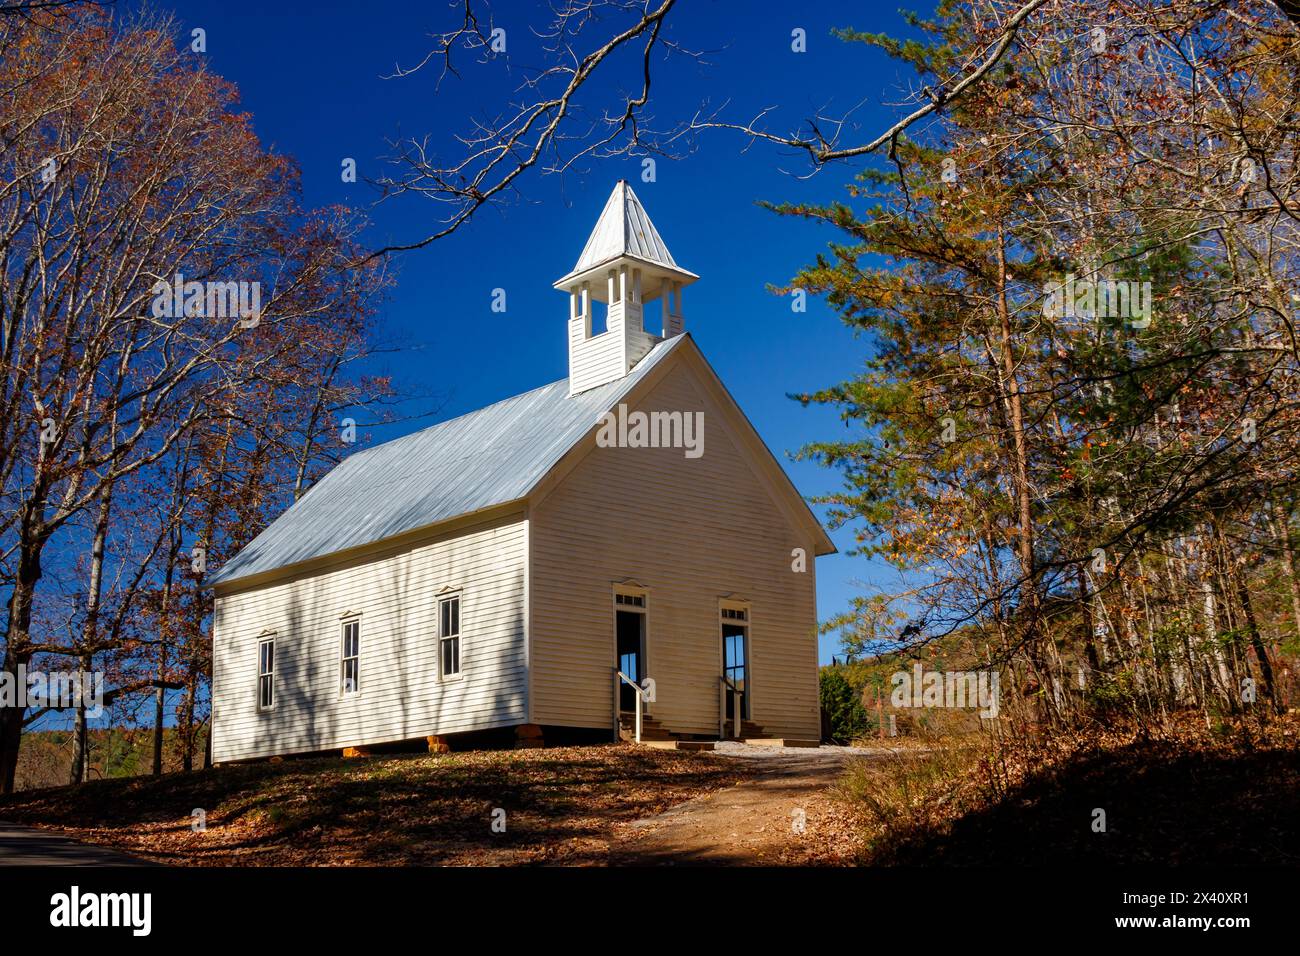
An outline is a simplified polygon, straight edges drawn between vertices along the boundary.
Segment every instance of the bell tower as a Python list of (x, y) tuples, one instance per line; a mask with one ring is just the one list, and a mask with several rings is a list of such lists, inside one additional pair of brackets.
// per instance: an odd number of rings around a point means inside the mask
[[(683, 332), (681, 288), (700, 278), (677, 265), (630, 185), (620, 180), (615, 186), (573, 270), (553, 285), (570, 296), (568, 331), (570, 396), (624, 377), (658, 342)], [(645, 327), (646, 305), (658, 299), (662, 321), (655, 330)], [(593, 335), (593, 309), (601, 307), (605, 310), (605, 330)]]

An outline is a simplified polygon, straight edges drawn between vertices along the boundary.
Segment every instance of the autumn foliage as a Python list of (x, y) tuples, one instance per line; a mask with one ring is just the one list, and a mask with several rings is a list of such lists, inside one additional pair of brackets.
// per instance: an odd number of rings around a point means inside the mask
[[(885, 653), (897, 667), (943, 655), (950, 666), (1002, 668), (1006, 716), (1019, 727), (1101, 725), (1116, 714), (1161, 723), (1180, 710), (1263, 719), (1295, 704), (1300, 598), (1294, 555), (1300, 471), (1300, 340), (1297, 336), (1296, 126), (1300, 33), (1269, 3), (1154, 3), (1048, 2), (1026, 19), (1004, 57), (982, 82), (895, 141), (889, 155), (858, 176), (846, 201), (828, 206), (781, 206), (779, 212), (829, 224), (840, 237), (791, 283), (822, 295), (869, 344), (865, 367), (855, 378), (801, 398), (838, 408), (851, 429), (847, 438), (811, 444), (804, 453), (843, 472), (844, 489), (826, 498), (838, 520), (856, 529), (860, 549), (897, 567), (898, 585), (865, 595), (836, 624), (857, 658)], [(942, 3), (918, 43), (844, 30), (843, 40), (884, 49), (933, 90), (992, 46), (1015, 3)]]

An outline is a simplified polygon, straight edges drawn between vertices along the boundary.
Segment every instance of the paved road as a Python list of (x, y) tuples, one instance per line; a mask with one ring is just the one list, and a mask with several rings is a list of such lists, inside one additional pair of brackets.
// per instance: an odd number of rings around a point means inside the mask
[(107, 848), (77, 842), (50, 832), (0, 821), (0, 866), (30, 865), (43, 866), (71, 865), (90, 866), (145, 866), (147, 862)]

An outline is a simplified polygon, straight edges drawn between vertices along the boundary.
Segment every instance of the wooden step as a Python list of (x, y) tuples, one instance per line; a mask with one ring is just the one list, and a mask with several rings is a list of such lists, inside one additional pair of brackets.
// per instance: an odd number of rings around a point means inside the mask
[[(765, 730), (759, 725), (747, 719), (742, 719), (741, 724), (741, 728), (740, 739), (751, 738), (762, 738), (767, 736)], [(730, 719), (724, 722), (724, 733), (726, 739), (737, 739), (733, 731), (733, 723)]]
[[(673, 749), (695, 751), (705, 751), (714, 749), (713, 741), (701, 741), (681, 739), (678, 735), (663, 726), (658, 720), (644, 713), (642, 719), (641, 745), (654, 747), (660, 749)], [(635, 713), (620, 712), (620, 739), (626, 742), (635, 742)]]
[[(650, 717), (643, 716), (642, 723), (643, 729), (649, 727), (660, 727), (663, 725), (657, 720)], [(635, 719), (620, 719), (620, 726), (630, 729), (635, 729)]]
[[(675, 735), (657, 723), (653, 725), (643, 722), (641, 737), (642, 743), (651, 740), (660, 740), (664, 741), (676, 739)], [(633, 741), (635, 737), (635, 726), (620, 725), (619, 738), (626, 741)]]
[(683, 740), (679, 739), (663, 740), (648, 740), (643, 737), (640, 745), (660, 749), (667, 749), (685, 751), (712, 751), (716, 747), (713, 741)]
[(742, 740), (747, 745), (758, 746), (785, 747), (816, 748), (820, 746), (820, 741), (815, 740), (791, 738), (747, 737)]

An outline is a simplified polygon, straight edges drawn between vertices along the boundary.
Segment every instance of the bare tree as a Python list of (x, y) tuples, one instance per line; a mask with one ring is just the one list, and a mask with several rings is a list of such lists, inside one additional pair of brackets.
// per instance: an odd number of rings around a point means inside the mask
[[(545, 65), (524, 79), (518, 89), (523, 101), (511, 104), (490, 122), (477, 122), (457, 139), (464, 151), (446, 160), (430, 153), (429, 136), (395, 142), (397, 174), (379, 180), (384, 200), (411, 193), (450, 207), (439, 229), (420, 239), (375, 250), (374, 256), (423, 248), (455, 231), (485, 205), (517, 194), (522, 177), (535, 167), (543, 174), (561, 174), (587, 159), (626, 155), (680, 156), (689, 139), (709, 131), (726, 131), (804, 154), (814, 169), (836, 161), (862, 158), (894, 143), (906, 129), (958, 101), (999, 63), (1025, 22), (1049, 0), (994, 5), (987, 20), (976, 24), (981, 39), (968, 61), (915, 94), (922, 103), (878, 135), (863, 143), (844, 143), (850, 115), (809, 117), (796, 131), (780, 135), (765, 125), (775, 110), (769, 108), (747, 123), (728, 122), (719, 110), (698, 113), (655, 130), (646, 114), (657, 60), (670, 55), (699, 59), (701, 52), (686, 49), (670, 38), (666, 29), (675, 1), (639, 3), (634, 0), (563, 0), (549, 22), (532, 28), (544, 40)], [(458, 58), (493, 59), (492, 22), (489, 4), (470, 1), (458, 6), (461, 21), (455, 29), (435, 35), (432, 49), (417, 65), (396, 70), (395, 78), (440, 67), (439, 86), (450, 77), (459, 79)], [(635, 93), (620, 94), (619, 69), (625, 69), (633, 50), (638, 71)]]
[[(383, 276), (376, 268), (352, 268), (356, 224), (339, 212), (304, 217), (296, 207), (294, 170), (287, 161), (262, 150), (247, 123), (230, 112), (234, 89), (176, 50), (168, 20), (112, 20), (92, 8), (32, 14), (73, 18), (75, 28), (33, 32), (0, 63), (0, 401), (6, 417), (0, 425), (0, 547), (10, 592), (4, 631), (4, 670), (14, 679), (38, 654), (84, 656), (87, 648), (34, 628), (38, 588), (49, 544), (87, 511), (103, 514), (137, 481), (200, 430), (237, 407), (245, 421), (266, 413), (231, 399), (269, 383), (283, 391), (295, 373), (310, 392), (315, 371), (364, 332), (364, 317)], [(0, 789), (11, 790), (25, 716), (21, 707), (0, 707)], [(3, 20), (0, 39), (26, 27)], [(89, 627), (98, 613), (99, 598), (87, 600)]]

